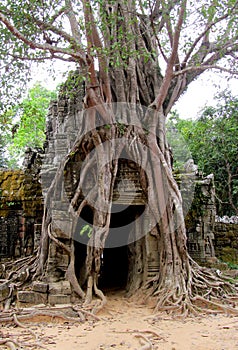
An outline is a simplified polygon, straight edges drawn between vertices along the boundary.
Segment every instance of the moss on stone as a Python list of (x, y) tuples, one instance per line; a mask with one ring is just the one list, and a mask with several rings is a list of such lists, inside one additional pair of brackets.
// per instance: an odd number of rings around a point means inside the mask
[(42, 210), (42, 201), (41, 186), (38, 181), (35, 181), (31, 175), (25, 173), (23, 170), (4, 170), (0, 172), (0, 215), (4, 217), (8, 216), (9, 211), (16, 208), (23, 210), (23, 215), (33, 217), (36, 215), (37, 211)]
[(229, 263), (227, 262), (234, 264), (238, 264), (238, 250), (234, 248), (230, 247), (224, 247), (221, 249), (220, 256), (221, 260), (224, 262)]

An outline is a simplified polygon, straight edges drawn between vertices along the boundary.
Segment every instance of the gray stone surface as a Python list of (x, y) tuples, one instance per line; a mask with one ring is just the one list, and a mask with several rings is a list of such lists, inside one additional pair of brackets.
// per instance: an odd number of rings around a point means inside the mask
[(49, 292), (48, 291), (48, 284), (43, 282), (35, 281), (34, 281), (32, 285), (32, 290), (36, 292), (45, 293)]
[(60, 294), (71, 295), (71, 288), (70, 284), (67, 280), (63, 280), (58, 282), (53, 283), (49, 283), (49, 294), (52, 295)]
[(56, 294), (52, 295), (50, 294), (48, 298), (48, 301), (50, 305), (63, 304), (69, 304), (71, 302), (71, 298), (70, 295), (66, 295), (62, 294), (54, 295)]
[(17, 296), (18, 300), (20, 303), (37, 304), (47, 304), (47, 302), (48, 298), (46, 293), (40, 293), (33, 291), (18, 291)]

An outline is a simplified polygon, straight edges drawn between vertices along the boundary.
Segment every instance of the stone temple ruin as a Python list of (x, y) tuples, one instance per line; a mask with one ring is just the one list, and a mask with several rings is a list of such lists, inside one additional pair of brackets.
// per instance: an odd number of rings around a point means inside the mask
[(32, 254), (39, 241), (41, 232), (41, 224), (43, 212), (43, 200), (41, 186), (39, 182), (39, 176), (41, 161), (41, 154), (28, 150), (26, 153), (26, 157), (24, 166), (24, 170), (0, 170), (0, 259), (9, 258), (18, 258), (23, 256), (27, 256)]
[[(58, 100), (51, 103), (48, 114), (47, 139), (45, 146), (45, 154), (28, 151), (23, 170), (16, 171), (0, 170), (1, 205), (0, 212), (0, 257), (2, 261), (11, 258), (15, 259), (30, 254), (38, 247), (42, 220), (44, 197), (53, 180), (60, 163), (70, 150), (81, 127), (80, 112), (82, 108), (83, 91), (78, 90), (73, 96), (68, 94), (66, 87), (62, 87)], [(128, 254), (130, 254), (127, 243), (129, 233), (126, 228), (137, 222), (136, 218), (142, 215), (146, 202), (138, 181), (138, 170), (136, 164), (132, 161), (121, 159), (114, 190), (111, 229), (108, 243), (103, 255), (103, 268), (101, 284), (102, 288), (118, 287), (123, 288), (128, 277)], [(179, 185), (184, 199), (184, 210), (186, 214), (187, 242), (190, 255), (199, 263), (207, 264), (215, 261), (217, 253), (222, 254), (221, 242), (223, 235), (219, 240), (214, 235), (216, 225), (215, 220), (215, 204), (213, 176), (204, 178), (192, 170), (175, 176)], [(65, 273), (70, 259), (55, 242), (51, 239), (49, 258), (47, 263), (49, 279), (44, 283), (34, 283), (31, 291), (19, 292), (18, 298), (19, 302), (43, 303), (66, 303), (72, 301), (70, 285), (65, 279)], [(50, 205), (54, 226), (54, 230), (58, 239), (66, 245), (70, 246), (69, 228), (72, 223), (72, 219), (68, 212), (68, 199), (72, 190), (72, 171), (64, 171), (63, 185), (64, 191), (60, 190), (51, 200)], [(78, 278), (82, 278), (83, 262), (86, 255), (86, 235), (82, 235), (82, 227), (91, 223), (90, 206), (81, 215), (78, 221), (75, 232), (75, 266)], [(157, 273), (159, 269), (159, 262), (157, 240), (149, 230), (146, 216), (139, 222), (146, 228), (145, 245), (147, 260), (146, 279)], [(117, 247), (110, 247), (110, 239), (122, 226), (124, 227), (122, 241)], [(194, 187), (194, 199), (188, 198), (192, 187)]]

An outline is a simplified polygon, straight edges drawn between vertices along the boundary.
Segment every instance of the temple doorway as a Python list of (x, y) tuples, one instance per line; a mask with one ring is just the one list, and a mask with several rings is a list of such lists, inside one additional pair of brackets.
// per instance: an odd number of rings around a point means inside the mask
[[(135, 218), (143, 213), (144, 209), (144, 205), (132, 205), (128, 206), (120, 204), (114, 204), (112, 207), (110, 230), (105, 244), (105, 248), (101, 257), (101, 269), (98, 284), (99, 288), (105, 292), (107, 291), (126, 288), (129, 269), (129, 260), (128, 239), (133, 235), (133, 231)], [(85, 261), (87, 253), (87, 243), (89, 239), (86, 230), (84, 235), (80, 234), (82, 225), (86, 221), (88, 226), (92, 225), (92, 219), (93, 215), (92, 211), (89, 207), (85, 207), (82, 213), (77, 226), (77, 233), (75, 236), (75, 266), (76, 274), (81, 286), (86, 282), (85, 273)]]

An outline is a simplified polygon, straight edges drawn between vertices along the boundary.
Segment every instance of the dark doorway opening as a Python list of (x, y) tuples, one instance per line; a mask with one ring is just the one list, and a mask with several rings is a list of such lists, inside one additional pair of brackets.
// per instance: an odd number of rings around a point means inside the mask
[(125, 289), (127, 284), (129, 268), (128, 239), (132, 239), (134, 232), (134, 226), (135, 218), (143, 213), (145, 207), (141, 205), (130, 205), (130, 206), (118, 204), (113, 204), (111, 216), (110, 229), (108, 236), (106, 240), (102, 260), (102, 267), (99, 282), (99, 287), (103, 290)]
[(108, 291), (118, 289), (125, 289), (127, 283), (128, 271), (128, 246), (121, 246), (123, 247), (111, 248), (105, 248), (103, 254), (101, 272), (99, 280), (99, 288), (104, 291)]
[[(119, 204), (117, 205), (113, 204), (112, 208), (110, 230), (105, 243), (105, 248), (102, 255), (100, 276), (98, 282), (99, 286), (104, 292), (117, 289), (125, 289), (126, 287), (128, 277), (129, 267), (128, 242), (129, 236), (133, 235), (134, 225), (135, 218), (142, 214), (144, 210), (144, 206), (140, 205), (132, 205), (128, 206)], [(83, 226), (92, 224), (93, 213), (91, 207), (85, 207), (82, 212), (82, 214), (78, 221), (74, 237), (75, 239), (75, 269), (77, 277), (81, 286), (83, 286), (86, 281), (85, 270), (85, 263), (87, 252), (87, 243), (89, 239), (87, 229), (83, 235), (82, 232), (82, 228)]]

